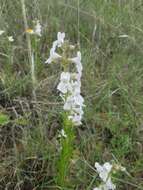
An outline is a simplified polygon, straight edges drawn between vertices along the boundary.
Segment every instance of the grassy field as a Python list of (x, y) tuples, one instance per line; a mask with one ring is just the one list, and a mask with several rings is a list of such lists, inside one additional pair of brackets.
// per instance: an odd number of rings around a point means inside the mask
[[(103, 163), (113, 160), (126, 168), (128, 174), (124, 173), (115, 174), (114, 181), (118, 190), (143, 190), (143, 4), (142, 0), (28, 0), (0, 0), (0, 29), (6, 32), (0, 36), (0, 190), (56, 190), (60, 189), (65, 190), (91, 190), (99, 184), (99, 179), (94, 166), (95, 162)], [(64, 187), (60, 187), (57, 182), (58, 171), (56, 166), (59, 159), (59, 132), (62, 128), (61, 115), (59, 114), (62, 110), (62, 103), (57, 88), (61, 71), (61, 67), (57, 64), (44, 64), (47, 58), (53, 41), (59, 31), (66, 33), (66, 38), (71, 40), (72, 44), (79, 43), (82, 56), (83, 71), (82, 80), (82, 96), (84, 97), (86, 106), (84, 110), (83, 124), (75, 128), (75, 136), (74, 149), (70, 164), (70, 172), (67, 180), (69, 181), (68, 185)], [(33, 28), (33, 21), (38, 19), (42, 26), (42, 37), (35, 39), (32, 35), (28, 35), (25, 31), (25, 26), (28, 22), (28, 28)], [(35, 64), (35, 78), (34, 91), (36, 98), (33, 97), (33, 85), (31, 77), (31, 71), (29, 55), (29, 40), (32, 48), (34, 48)], [(8, 36), (13, 36), (14, 40), (13, 42), (8, 41)], [(24, 10), (26, 11), (26, 15), (27, 23), (25, 23)]]

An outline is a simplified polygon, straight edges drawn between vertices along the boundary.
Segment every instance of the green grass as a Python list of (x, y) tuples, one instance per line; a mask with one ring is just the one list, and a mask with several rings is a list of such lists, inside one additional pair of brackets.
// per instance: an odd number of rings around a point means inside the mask
[[(62, 127), (60, 115), (59, 114), (62, 110), (60, 98), (56, 89), (61, 71), (61, 67), (55, 64), (51, 65), (45, 65), (44, 62), (48, 58), (51, 45), (58, 31), (65, 31), (68, 39), (74, 44), (80, 38), (80, 44), (82, 55), (83, 68), (82, 87), (82, 94), (85, 99), (85, 114), (83, 120), (83, 125), (75, 128), (75, 133), (76, 137), (75, 144), (75, 149), (71, 163), (70, 170), (70, 178), (71, 188), (65, 187), (64, 190), (90, 190), (94, 188), (98, 182), (97, 174), (94, 169), (95, 160), (101, 163), (112, 160), (116, 160), (125, 167), (130, 175), (123, 174), (117, 175), (115, 181), (119, 190), (130, 190), (143, 189), (143, 89), (143, 25), (142, 21), (143, 5), (142, 0), (131, 0), (127, 1), (115, 0), (79, 0), (79, 5), (77, 0), (26, 0), (26, 7), (28, 24), (31, 28), (33, 19), (39, 19), (43, 27), (43, 34), (35, 50), (36, 58), (36, 78), (37, 82), (35, 91), (36, 95), (36, 101), (32, 95), (32, 85), (30, 69), (28, 57), (28, 50), (20, 0), (4, 0), (0, 2), (0, 30), (4, 30), (7, 32), (0, 37), (0, 112), (2, 116), (7, 117), (9, 121), (0, 126), (0, 189), (41, 190), (63, 189), (56, 185), (57, 173), (56, 165), (59, 158), (59, 147), (58, 134)], [(7, 40), (7, 36), (14, 36), (15, 41), (10, 44)], [(124, 38), (119, 36), (125, 34), (129, 36)]]

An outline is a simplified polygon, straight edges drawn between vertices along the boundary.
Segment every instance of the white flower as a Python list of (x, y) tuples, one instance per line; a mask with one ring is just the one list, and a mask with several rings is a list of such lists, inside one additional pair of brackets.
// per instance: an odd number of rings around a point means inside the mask
[(101, 187), (97, 187), (92, 190), (102, 190)]
[(60, 46), (64, 43), (65, 33), (58, 32), (57, 36), (57, 40), (53, 42), (52, 48), (51, 48), (50, 52), (50, 56), (46, 61), (45, 63), (49, 63), (49, 64), (54, 61), (62, 57), (57, 53), (56, 52), (56, 48), (58, 47), (62, 47)]
[(0, 35), (1, 35), (6, 32), (2, 30), (0, 30)]
[(62, 57), (57, 53), (56, 53), (54, 48), (53, 47), (50, 51), (50, 57), (45, 61), (47, 62), (44, 62), (49, 64), (58, 59)]
[(68, 96), (66, 99), (63, 109), (67, 111), (70, 111), (72, 109), (74, 102), (74, 97), (72, 96)]
[(116, 188), (116, 186), (112, 183), (111, 176), (110, 176), (113, 166), (108, 162), (107, 162), (102, 165), (100, 165), (97, 161), (95, 164), (95, 168), (96, 168), (99, 175), (103, 182), (103, 184), (98, 187), (93, 189), (94, 190), (115, 190)]
[(84, 99), (83, 98), (80, 94), (76, 96), (72, 96), (72, 95), (67, 97), (66, 101), (64, 105), (64, 110), (68, 110), (67, 111), (71, 110), (71, 111), (75, 109), (83, 106)]
[(70, 87), (70, 73), (68, 72), (62, 72), (61, 75), (60, 82), (58, 86), (57, 87), (58, 90), (64, 94), (67, 93)]
[(8, 36), (8, 40), (11, 42), (15, 41), (14, 40), (13, 36)]
[(81, 77), (82, 70), (83, 68), (82, 69), (81, 57), (81, 53), (79, 50), (77, 53), (77, 56), (73, 58), (69, 59), (70, 61), (76, 64), (76, 67), (77, 71)]
[(113, 174), (114, 172), (115, 171), (119, 171), (117, 170), (123, 171), (127, 170), (126, 169), (120, 165), (118, 164), (111, 165), (109, 162), (107, 162), (102, 165), (101, 165), (97, 162), (96, 161), (95, 166), (100, 177), (103, 182), (102, 183), (99, 187), (94, 188), (93, 190), (115, 190), (116, 188), (115, 183), (114, 185), (111, 179), (112, 172)]
[(79, 94), (80, 94), (81, 88), (80, 90), (81, 86), (81, 82), (79, 81), (72, 82), (74, 81), (71, 82), (71, 86), (72, 94), (76, 95)]
[(111, 179), (111, 177), (109, 177), (106, 182), (105, 185), (107, 189), (108, 190), (108, 189), (111, 190), (115, 190), (116, 188), (116, 187), (113, 183)]
[(81, 78), (82, 77), (78, 74), (80, 73), (71, 73), (71, 79), (74, 81), (80, 82)]
[(38, 19), (36, 22), (36, 24), (34, 30), (34, 34), (35, 34), (41, 37), (42, 27)]
[(114, 183), (110, 184), (110, 186), (106, 183), (101, 185), (100, 186), (93, 189), (94, 190), (115, 190), (116, 188), (117, 187), (113, 184)]
[(52, 50), (53, 48), (55, 52), (58, 44), (58, 41), (57, 40), (53, 42)]
[(58, 32), (57, 37), (57, 41), (58, 47), (61, 47), (64, 42), (65, 34), (65, 33)]
[(74, 95), (74, 100), (76, 105), (82, 106), (84, 101), (83, 97), (79, 94), (75, 96)]
[(126, 170), (126, 168), (121, 166), (120, 165), (120, 170), (123, 172), (127, 171)]
[(67, 136), (64, 130), (63, 128), (60, 132), (61, 133), (57, 136), (61, 138), (62, 137), (67, 138)]
[(100, 178), (101, 178), (105, 183), (108, 177), (110, 172), (111, 172), (112, 166), (110, 163), (106, 162), (103, 166), (96, 162), (95, 165), (96, 168), (98, 173), (99, 173)]
[(83, 109), (83, 105), (78, 107), (73, 107), (71, 113), (71, 115), (76, 114), (80, 115), (82, 118), (83, 112), (84, 114)]
[(38, 35), (40, 38), (42, 36), (41, 31), (42, 33), (42, 27), (38, 19), (35, 24), (34, 29), (29, 28), (27, 30), (26, 28), (26, 33), (33, 35), (34, 33), (34, 35)]
[(94, 190), (108, 190), (104, 184), (102, 185), (100, 185), (100, 186), (93, 189)]
[(81, 122), (82, 116), (80, 115), (75, 115), (77, 114), (73, 115), (70, 115), (68, 118), (73, 122), (75, 126), (78, 126), (82, 124)]

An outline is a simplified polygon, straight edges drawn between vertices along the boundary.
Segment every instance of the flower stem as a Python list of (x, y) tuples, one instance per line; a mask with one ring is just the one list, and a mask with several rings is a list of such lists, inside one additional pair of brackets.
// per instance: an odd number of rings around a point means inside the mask
[(74, 141), (75, 137), (74, 132), (74, 127), (71, 121), (68, 120), (67, 116), (64, 116), (63, 119), (63, 128), (65, 132), (66, 136), (67, 137), (61, 137), (61, 148), (60, 157), (58, 163), (58, 174), (57, 181), (58, 185), (62, 187), (62, 188), (70, 185), (70, 163), (72, 158), (74, 147)]

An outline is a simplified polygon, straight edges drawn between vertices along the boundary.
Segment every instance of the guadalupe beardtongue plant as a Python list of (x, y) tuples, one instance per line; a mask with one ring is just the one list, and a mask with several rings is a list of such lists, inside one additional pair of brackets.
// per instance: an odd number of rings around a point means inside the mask
[(63, 123), (63, 127), (60, 133), (60, 145), (61, 143), (60, 157), (57, 166), (58, 171), (57, 184), (61, 187), (65, 187), (70, 185), (69, 179), (70, 177), (69, 172), (70, 174), (70, 162), (72, 158), (74, 147), (74, 137), (75, 139), (74, 130), (74, 126), (78, 126), (82, 124), (81, 119), (82, 121), (83, 114), (84, 100), (80, 93), (81, 87), (82, 66), (81, 61), (81, 55), (80, 51), (77, 51), (75, 56), (74, 54), (76, 49), (76, 47), (72, 45), (66, 40), (65, 39), (65, 33), (58, 32), (56, 41), (54, 41), (52, 47), (50, 51), (50, 56), (45, 63), (52, 64), (50, 63), (57, 62), (61, 64), (63, 68), (63, 72), (61, 74), (60, 78), (60, 82), (57, 87), (64, 104), (63, 109), (64, 110), (62, 114)]
[[(62, 128), (59, 135), (61, 148), (60, 151), (60, 157), (57, 166), (58, 171), (57, 178), (57, 184), (61, 187), (59, 188), (64, 188), (70, 185), (70, 168), (71, 160), (73, 155), (74, 147), (74, 137), (75, 139), (74, 130), (74, 126), (78, 126), (82, 124), (81, 119), (82, 121), (83, 114), (84, 100), (80, 93), (81, 87), (82, 66), (81, 61), (81, 54), (78, 50), (75, 57), (73, 57), (76, 48), (67, 41), (65, 41), (65, 33), (58, 32), (57, 36), (57, 40), (53, 42), (53, 45), (50, 51), (50, 56), (45, 63), (51, 64), (52, 63), (57, 62), (61, 64), (63, 68), (63, 71), (60, 76), (60, 82), (57, 87), (64, 104), (63, 107), (62, 119), (63, 119)], [(100, 178), (102, 182), (99, 186), (92, 190), (114, 190), (117, 188), (112, 181), (112, 174), (120, 170), (125, 172), (125, 168), (119, 165), (115, 164), (111, 164), (107, 162), (102, 165), (96, 162), (95, 167)]]

